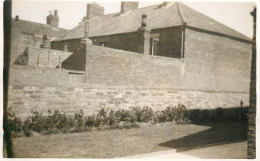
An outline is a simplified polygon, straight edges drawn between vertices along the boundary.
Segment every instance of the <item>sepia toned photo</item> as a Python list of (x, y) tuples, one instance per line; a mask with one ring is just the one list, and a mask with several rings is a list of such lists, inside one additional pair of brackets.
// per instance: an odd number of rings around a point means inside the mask
[(3, 158), (54, 158), (119, 159), (256, 159), (256, 153), (256, 2), (192, 2), (170, 1), (165, 2), (155, 1), (110, 1), (26, 1), (4, 1), (4, 98), (3, 127), (4, 131)]

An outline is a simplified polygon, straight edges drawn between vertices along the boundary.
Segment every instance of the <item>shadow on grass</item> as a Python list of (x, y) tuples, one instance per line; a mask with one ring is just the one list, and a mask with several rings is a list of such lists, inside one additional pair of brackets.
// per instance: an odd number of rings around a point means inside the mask
[(245, 121), (243, 122), (225, 122), (213, 123), (209, 123), (199, 124), (202, 126), (210, 126), (211, 128), (207, 130), (196, 133), (177, 139), (166, 142), (159, 144), (159, 146), (160, 146), (177, 149), (177, 151), (182, 151), (199, 148), (202, 147), (208, 147), (213, 145), (220, 144), (226, 142), (234, 142), (247, 140), (247, 122)]

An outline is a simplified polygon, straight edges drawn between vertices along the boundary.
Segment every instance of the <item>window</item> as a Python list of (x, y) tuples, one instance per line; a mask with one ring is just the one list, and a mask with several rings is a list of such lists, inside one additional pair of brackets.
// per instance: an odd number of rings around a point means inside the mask
[(154, 55), (158, 55), (159, 40), (159, 38), (158, 37), (156, 38), (151, 38), (151, 53), (149, 54)]
[(68, 45), (65, 45), (64, 47), (64, 51), (67, 52), (68, 52)]
[(100, 42), (100, 46), (105, 47), (106, 46), (106, 42)]

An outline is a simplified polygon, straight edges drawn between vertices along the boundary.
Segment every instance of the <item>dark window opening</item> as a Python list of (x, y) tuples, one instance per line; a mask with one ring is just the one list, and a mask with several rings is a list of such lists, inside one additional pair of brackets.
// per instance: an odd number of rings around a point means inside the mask
[(64, 47), (64, 51), (67, 52), (68, 52), (68, 45), (65, 45)]
[(106, 42), (100, 42), (99, 45), (103, 47), (106, 47)]
[(151, 38), (151, 42), (150, 55), (158, 55), (159, 53), (158, 54), (159, 42), (159, 38)]

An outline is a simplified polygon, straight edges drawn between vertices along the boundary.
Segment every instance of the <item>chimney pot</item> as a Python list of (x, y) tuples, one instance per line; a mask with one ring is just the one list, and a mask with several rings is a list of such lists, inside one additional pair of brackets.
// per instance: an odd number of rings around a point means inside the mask
[(170, 2), (163, 2), (163, 6), (167, 6), (169, 3)]
[(54, 12), (54, 16), (52, 11), (49, 11), (49, 15), (46, 17), (47, 23), (47, 25), (50, 25), (51, 27), (58, 28), (59, 24), (59, 21), (58, 12), (56, 9)]
[(142, 17), (141, 27), (147, 27), (147, 15), (145, 14), (143, 14)]
[(125, 13), (131, 10), (138, 9), (139, 2), (121, 2), (121, 13)]
[(16, 15), (15, 20), (15, 22), (19, 22), (19, 17), (20, 16)]
[(92, 3), (94, 4), (87, 4), (87, 19), (91, 19), (92, 17), (99, 16), (103, 16), (104, 14), (104, 7), (100, 6), (96, 3)]
[(89, 21), (87, 20), (85, 20), (85, 38), (88, 38), (89, 36)]
[(54, 12), (54, 16), (58, 16), (58, 11), (56, 9)]

